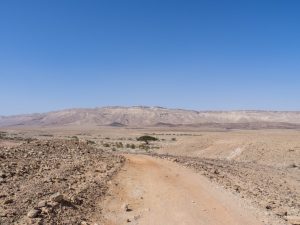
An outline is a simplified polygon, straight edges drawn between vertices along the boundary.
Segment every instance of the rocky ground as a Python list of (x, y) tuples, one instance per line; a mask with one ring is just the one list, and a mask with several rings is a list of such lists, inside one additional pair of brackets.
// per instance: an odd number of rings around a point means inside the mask
[[(153, 131), (135, 129), (131, 130), (127, 129), (72, 130), (54, 129), (47, 130), (13, 130), (0, 132), (0, 225), (17, 224), (106, 224), (103, 218), (106, 206), (102, 204), (104, 196), (109, 196), (108, 188), (114, 188), (115, 182), (110, 182), (113, 176), (124, 163), (124, 158), (118, 154), (135, 153), (146, 154), (176, 162), (187, 167), (192, 168), (210, 179), (218, 187), (222, 186), (229, 190), (239, 199), (254, 203), (261, 212), (269, 215), (281, 224), (300, 224), (300, 152), (299, 131), (276, 130), (272, 131), (197, 132)], [(136, 140), (139, 136), (147, 134), (155, 136), (158, 140), (147, 144), (148, 148), (144, 149), (145, 143)], [(130, 177), (128, 171), (124, 170), (122, 176), (130, 178), (128, 184), (134, 178), (137, 183), (142, 182), (141, 175)], [(160, 167), (169, 162), (162, 160)], [(171, 164), (168, 172), (174, 173)], [(168, 181), (163, 179), (162, 183), (167, 185)], [(175, 186), (180, 187), (180, 179)], [(162, 194), (159, 201), (166, 197)], [(180, 190), (175, 189), (175, 195)], [(153, 176), (152, 170), (148, 175)], [(150, 204), (154, 207), (157, 202)], [(149, 183), (149, 190), (153, 187)], [(171, 173), (166, 175), (171, 178)], [(116, 199), (113, 194), (111, 198)]]
[(153, 155), (155, 156), (173, 161), (194, 169), (207, 177), (211, 180), (236, 193), (242, 197), (250, 200), (271, 214), (275, 215), (280, 219), (288, 222), (288, 224), (300, 224), (300, 168), (295, 165), (289, 168), (277, 168), (250, 162), (239, 162), (231, 160), (227, 160), (209, 159), (192, 157), (176, 156), (172, 156), (167, 154), (165, 155)]
[(76, 140), (58, 140), (54, 139), (50, 141), (44, 140), (32, 140), (17, 146), (9, 147), (0, 147), (0, 224), (6, 225), (17, 224), (95, 224), (99, 221), (91, 221), (91, 217), (95, 212), (100, 215), (101, 209), (97, 204), (105, 194), (108, 188), (108, 184), (113, 175), (117, 172), (124, 162), (124, 158), (95, 148), (90, 144)]

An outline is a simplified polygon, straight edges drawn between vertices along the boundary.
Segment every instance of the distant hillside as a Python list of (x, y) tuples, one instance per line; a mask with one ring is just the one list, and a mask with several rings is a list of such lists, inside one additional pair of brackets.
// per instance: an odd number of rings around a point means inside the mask
[(266, 111), (198, 111), (178, 109), (169, 109), (158, 107), (102, 107), (104, 108), (84, 109), (71, 109), (45, 113), (24, 115), (8, 116), (4, 116), (0, 117), (0, 127), (15, 126), (57, 126), (80, 125), (123, 127), (140, 127), (159, 126), (166, 127), (187, 126), (198, 127), (203, 126), (229, 128), (247, 128), (251, 129), (262, 128), (300, 128), (300, 112)]

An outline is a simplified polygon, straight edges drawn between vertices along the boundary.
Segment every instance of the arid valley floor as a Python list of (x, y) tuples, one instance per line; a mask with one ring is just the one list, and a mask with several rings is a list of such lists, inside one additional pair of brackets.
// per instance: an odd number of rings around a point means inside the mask
[[(40, 124), (4, 127), (0, 129), (0, 225), (19, 224), (77, 224), (102, 225), (133, 224), (166, 225), (170, 224), (229, 225), (261, 224), (266, 225), (300, 224), (300, 131), (297, 126), (285, 123), (280, 125), (285, 128), (273, 128), (279, 125), (267, 123), (265, 128), (255, 123), (250, 126), (228, 129), (229, 124), (197, 126), (172, 126), (164, 124), (146, 127), (123, 126), (120, 122), (109, 125), (93, 126), (89, 124), (81, 124), (41, 126)], [(141, 141), (137, 138), (144, 136), (156, 137), (155, 141)]]
[[(54, 127), (52, 128), (16, 128), (2, 129), (0, 144), (1, 148), (0, 218), (1, 224), (166, 224), (298, 224), (300, 196), (300, 130), (260, 130), (198, 131), (194, 129), (184, 129), (158, 128), (154, 129), (102, 128), (95, 129), (71, 127)], [(158, 141), (151, 142), (147, 148), (135, 138), (146, 134), (156, 137)]]

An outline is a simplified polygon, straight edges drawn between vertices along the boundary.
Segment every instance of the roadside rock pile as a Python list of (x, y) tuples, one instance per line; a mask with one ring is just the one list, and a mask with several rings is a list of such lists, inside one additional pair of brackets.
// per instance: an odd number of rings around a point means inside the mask
[[(190, 167), (203, 174), (211, 180), (216, 182), (227, 189), (230, 189), (238, 194), (242, 197), (250, 200), (266, 210), (284, 220), (289, 222), (291, 217), (295, 222), (295, 218), (300, 218), (300, 170), (297, 168), (277, 168), (259, 164), (252, 162), (239, 162), (231, 160), (208, 159), (204, 158), (178, 156), (166, 155), (161, 155), (155, 154), (154, 156), (170, 160), (182, 164), (187, 167)], [(289, 224), (299, 224), (290, 222)]]
[(96, 212), (102, 212), (98, 205), (108, 188), (108, 182), (123, 164), (124, 158), (95, 148), (87, 143), (74, 140), (61, 140), (41, 141), (37, 140), (29, 143), (25, 143), (17, 147), (9, 148), (0, 147), (0, 224), (6, 225), (17, 224), (79, 224), (83, 221), (89, 222), (89, 216)]

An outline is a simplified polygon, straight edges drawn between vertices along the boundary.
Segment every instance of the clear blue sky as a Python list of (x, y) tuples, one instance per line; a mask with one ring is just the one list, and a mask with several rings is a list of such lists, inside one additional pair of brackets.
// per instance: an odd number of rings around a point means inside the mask
[(2, 0), (0, 6), (0, 115), (40, 112), (77, 107), (91, 107), (111, 105), (157, 105), (166, 107), (185, 108), (201, 110), (260, 109), (281, 110), (300, 110), (300, 1), (296, 0), (219, 1), (133, 0), (87, 0), (45, 0), (27, 1)]

